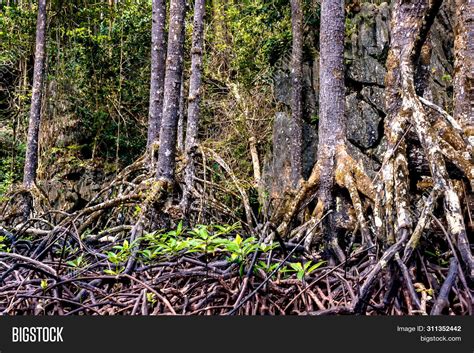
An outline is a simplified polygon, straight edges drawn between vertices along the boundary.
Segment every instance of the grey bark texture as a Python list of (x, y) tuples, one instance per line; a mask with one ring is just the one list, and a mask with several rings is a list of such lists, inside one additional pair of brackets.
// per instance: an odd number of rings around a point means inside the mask
[(290, 144), (292, 176), (293, 189), (297, 187), (302, 177), (302, 146), (303, 142), (302, 129), (302, 124), (303, 104), (302, 100), (303, 94), (303, 43), (304, 39), (303, 34), (303, 9), (301, 0), (291, 0), (292, 36), (291, 82), (292, 80), (291, 101), (292, 120), (291, 127), (291, 139)]
[[(414, 81), (415, 64), (420, 56), (424, 43), (441, 5), (442, 0), (435, 0), (428, 2), (421, 0), (406, 1), (398, 0), (393, 5), (391, 48), (387, 57), (386, 99), (388, 116), (385, 131), (387, 142), (387, 151), (384, 157), (384, 168), (382, 168), (382, 182), (378, 186), (375, 216), (378, 234), (386, 234), (389, 243), (393, 243), (407, 234), (411, 234), (404, 251), (403, 262), (408, 262), (418, 245), (424, 230), (428, 225), (429, 214), (434, 211), (439, 194), (444, 196), (444, 207), (449, 234), (454, 239), (468, 274), (474, 277), (474, 258), (471, 251), (464, 221), (460, 199), (453, 182), (449, 177), (445, 159), (455, 163), (467, 176), (471, 176), (472, 168), (463, 157), (465, 146), (457, 150), (447, 142), (431, 124), (429, 116), (422, 100), (416, 93)], [(409, 201), (408, 170), (407, 166), (404, 135), (410, 123), (413, 127), (428, 162), (433, 182), (432, 201), (427, 204), (414, 229), (410, 210), (407, 206)], [(447, 135), (454, 135), (454, 130)], [(453, 129), (455, 125), (448, 123)], [(441, 118), (447, 118), (441, 114)]]
[[(319, 199), (326, 211), (332, 208), (334, 202), (333, 195), (336, 161), (336, 151), (338, 146), (345, 146), (345, 123), (344, 119), (345, 105), (344, 63), (343, 59), (344, 45), (344, 13), (343, 2), (339, 0), (323, 0), (321, 7), (320, 48), (320, 87), (319, 128), (318, 161), (321, 169), (319, 193)], [(328, 218), (328, 229), (332, 230), (332, 216)]]
[(469, 140), (471, 147), (474, 147), (474, 110), (473, 106), (474, 98), (474, 46), (472, 43), (474, 36), (474, 2), (467, 0), (456, 0), (455, 40), (454, 50), (455, 54), (454, 97), (454, 117), (460, 124)]
[(158, 141), (163, 111), (164, 86), (165, 72), (166, 48), (165, 32), (166, 16), (166, 11), (165, 0), (153, 0), (152, 5), (152, 31), (151, 36), (152, 40), (151, 45), (151, 68), (150, 91), (149, 113), (147, 145), (149, 149), (153, 142)]
[(33, 82), (32, 94), (27, 141), (27, 147), (25, 161), (23, 182), (25, 189), (30, 189), (36, 180), (38, 161), (39, 131), (41, 119), (41, 109), (42, 91), (44, 82), (45, 60), (46, 28), (46, 22), (47, 18), (46, 9), (46, 0), (38, 0), (38, 9), (36, 33), (36, 41), (34, 65)]
[[(387, 72), (385, 79), (385, 100), (387, 115), (385, 122), (385, 134), (387, 142), (387, 151), (381, 171), (381, 178), (377, 186), (377, 194), (375, 216), (378, 236), (386, 239), (388, 244), (393, 244), (407, 233), (411, 233), (413, 226), (413, 217), (408, 207), (410, 203), (408, 162), (407, 157), (407, 144), (403, 137), (410, 121), (414, 121), (415, 111), (417, 107), (416, 94), (415, 66), (422, 59), (421, 54), (430, 28), (440, 5), (440, 0), (429, 7), (425, 0), (418, 0), (411, 3), (400, 1), (394, 2), (392, 10), (391, 34), (391, 45), (386, 62)], [(421, 89), (417, 90), (421, 93)], [(406, 117), (410, 116), (410, 120)]]
[(181, 82), (183, 67), (185, 28), (185, 16), (186, 8), (185, 0), (171, 0), (170, 7), (170, 13), (168, 43), (167, 52), (165, 81), (164, 86), (164, 95), (163, 114), (159, 139), (160, 143), (158, 155), (157, 178), (172, 184), (174, 179), (175, 159), (176, 151), (177, 129), (179, 114), (179, 106)]
[(184, 69), (183, 72), (181, 82), (180, 94), (179, 111), (178, 128), (177, 143), (177, 147), (180, 152), (182, 152), (184, 148), (185, 128), (186, 115), (185, 111), (186, 107), (185, 92), (185, 84)]
[(194, 157), (195, 151), (197, 147), (198, 126), (200, 115), (201, 86), (202, 84), (202, 66), (203, 44), (204, 28), (205, 0), (196, 0), (194, 10), (193, 36), (192, 40), (191, 61), (191, 71), (188, 104), (188, 110), (186, 134), (185, 145), (186, 157), (187, 163), (185, 171), (185, 183), (183, 191), (182, 207), (185, 213), (187, 212), (189, 207), (190, 193), (193, 185), (195, 172)]

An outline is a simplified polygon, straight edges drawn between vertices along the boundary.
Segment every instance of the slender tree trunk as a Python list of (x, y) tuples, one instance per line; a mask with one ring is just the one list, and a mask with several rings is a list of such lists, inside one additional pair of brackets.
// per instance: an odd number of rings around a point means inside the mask
[(292, 24), (292, 49), (291, 72), (292, 87), (291, 94), (291, 109), (292, 113), (291, 132), (291, 143), (290, 147), (293, 189), (298, 186), (302, 175), (302, 116), (303, 112), (302, 105), (303, 77), (303, 9), (301, 0), (291, 0)]
[(474, 145), (474, 46), (472, 43), (474, 36), (474, 2), (467, 0), (456, 0), (456, 7), (455, 36), (455, 59), (454, 92), (454, 117), (462, 127), (467, 137), (472, 148)]
[(148, 134), (147, 145), (149, 149), (153, 143), (158, 141), (163, 111), (164, 82), (165, 78), (165, 68), (166, 50), (165, 33), (166, 11), (165, 0), (153, 0), (152, 5), (152, 32), (151, 55), (151, 69), (150, 92), (149, 113)]
[(183, 69), (185, 28), (185, 19), (186, 5), (185, 0), (171, 0), (170, 7), (170, 21), (169, 29), (165, 79), (164, 86), (164, 93), (163, 114), (159, 139), (160, 143), (158, 155), (158, 161), (157, 178), (172, 184), (174, 177), (176, 146), (180, 94), (181, 78)]
[[(320, 85), (319, 128), (318, 161), (321, 170), (319, 192), (319, 202), (325, 212), (332, 208), (334, 203), (333, 192), (334, 188), (337, 148), (345, 148), (345, 123), (344, 119), (345, 107), (344, 62), (343, 60), (344, 42), (344, 9), (342, 0), (323, 0), (321, 7), (320, 46)], [(334, 236), (334, 223), (333, 218), (330, 214), (324, 227), (328, 232), (330, 246)]]
[(186, 118), (185, 110), (186, 106), (185, 97), (185, 84), (184, 69), (183, 72), (181, 82), (180, 95), (179, 110), (179, 114), (177, 138), (177, 147), (180, 152), (182, 152), (184, 148), (185, 130), (184, 126)]
[(191, 57), (191, 69), (190, 84), (188, 102), (188, 110), (186, 134), (185, 146), (187, 163), (185, 171), (185, 184), (183, 192), (182, 207), (185, 214), (188, 212), (191, 191), (194, 182), (195, 170), (194, 156), (197, 146), (198, 126), (200, 115), (201, 83), (202, 85), (202, 67), (203, 45), (204, 28), (205, 0), (195, 0), (194, 17)]
[(45, 62), (46, 22), (46, 0), (39, 0), (38, 5), (38, 10), (36, 34), (36, 42), (34, 66), (33, 83), (31, 105), (29, 123), (25, 161), (23, 182), (24, 186), (27, 190), (31, 189), (36, 179), (38, 159), (39, 132), (41, 117), (41, 110), (42, 92), (44, 80)]

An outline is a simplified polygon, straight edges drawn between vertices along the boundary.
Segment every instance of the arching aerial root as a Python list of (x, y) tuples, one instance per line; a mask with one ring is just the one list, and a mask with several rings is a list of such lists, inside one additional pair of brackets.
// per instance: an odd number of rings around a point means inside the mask
[[(409, 239), (404, 251), (403, 261), (407, 262), (420, 240), (423, 230), (429, 222), (429, 215), (437, 204), (438, 199), (442, 196), (444, 200), (444, 211), (450, 235), (454, 240), (469, 274), (473, 275), (474, 264), (472, 254), (470, 250), (459, 197), (447, 172), (445, 159), (449, 160), (461, 170), (472, 184), (474, 180), (474, 167), (469, 149), (459, 129), (447, 113), (443, 114), (438, 110), (432, 109), (436, 114), (435, 122), (440, 122), (446, 126), (451, 126), (451, 131), (445, 131), (442, 137), (433, 127), (421, 99), (415, 94), (412, 76), (412, 72), (407, 68), (402, 67), (403, 93), (402, 97), (403, 101), (401, 109), (393, 121), (392, 126), (407, 126), (409, 118), (412, 123), (411, 127), (415, 130), (430, 168), (433, 181), (433, 188), (417, 220), (417, 224)], [(408, 174), (405, 143), (400, 128), (394, 136), (390, 136), (394, 142), (390, 145), (385, 157), (381, 173), (382, 177), (377, 186), (376, 209), (376, 224), (379, 234), (384, 234), (388, 244), (392, 244), (400, 238), (400, 233), (404, 228), (411, 231), (413, 222), (411, 215), (408, 184)], [(447, 141), (457, 141), (457, 149)], [(428, 107), (433, 109), (433, 104), (429, 103)], [(392, 224), (396, 225), (393, 230)]]
[[(472, 189), (474, 184), (474, 172), (472, 148), (460, 123), (442, 109), (431, 102), (418, 96), (415, 89), (414, 78), (415, 66), (422, 46), (441, 4), (438, 0), (429, 3), (415, 0), (412, 4), (399, 1), (394, 3), (392, 23), (392, 43), (387, 62), (386, 86), (388, 115), (385, 133), (388, 145), (383, 161), (379, 179), (376, 183), (377, 190), (374, 213), (375, 226), (378, 234), (388, 247), (378, 265), (374, 267), (363, 283), (357, 300), (354, 305), (354, 312), (363, 313), (370, 295), (372, 286), (384, 267), (396, 264), (404, 275), (405, 288), (416, 307), (419, 303), (413, 295), (413, 286), (405, 271), (405, 266), (411, 266), (411, 259), (420, 242), (424, 230), (431, 220), (433, 212), (440, 198), (444, 199), (444, 216), (448, 229), (445, 233), (446, 242), (452, 246), (453, 257), (459, 254), (468, 277), (474, 275), (473, 258), (464, 222), (460, 199), (446, 168), (446, 160), (451, 162), (467, 177)], [(405, 136), (412, 128), (421, 145), (424, 156), (428, 163), (432, 180), (432, 188), (428, 195), (423, 199), (424, 205), (417, 207), (413, 205), (413, 199), (410, 195)]]
[[(368, 247), (372, 247), (373, 243), (363, 206), (360, 194), (373, 201), (375, 198), (375, 191), (372, 186), (372, 182), (365, 172), (363, 167), (352, 158), (348, 153), (345, 145), (341, 144), (337, 147), (335, 159), (336, 160), (335, 181), (338, 186), (348, 191), (353, 205), (358, 225), (364, 244)], [(303, 210), (316, 193), (319, 184), (320, 172), (320, 165), (316, 163), (310, 176), (307, 181), (302, 181), (300, 187), (289, 199), (285, 207), (286, 211), (283, 213), (282, 220), (278, 228), (278, 234), (287, 235), (291, 223), (298, 213)], [(306, 230), (315, 230), (312, 226), (318, 220), (320, 220), (324, 212), (321, 202), (318, 201), (315, 208), (312, 213), (311, 218), (306, 224)], [(337, 243), (337, 239), (331, 238), (328, 244), (336, 254), (340, 262), (345, 261), (345, 256)], [(305, 243), (305, 247), (309, 249), (314, 240), (315, 233), (313, 231), (312, 234), (308, 234)], [(300, 235), (305, 233), (305, 229), (297, 229)], [(292, 231), (291, 235), (295, 235)]]
[[(414, 92), (413, 82), (408, 71), (402, 68), (403, 80), (405, 86), (401, 110), (393, 121), (392, 126), (408, 126), (408, 118), (413, 122), (411, 126), (416, 132), (431, 170), (433, 182), (433, 187), (426, 199), (420, 213), (410, 206), (408, 175), (406, 159), (406, 146), (400, 129), (390, 145), (384, 160), (381, 172), (382, 177), (377, 186), (377, 191), (375, 213), (375, 223), (378, 234), (382, 235), (388, 245), (393, 244), (384, 254), (378, 265), (374, 267), (362, 286), (358, 299), (354, 305), (354, 312), (363, 313), (365, 309), (365, 304), (370, 295), (371, 287), (389, 261), (396, 259), (396, 263), (401, 267), (408, 263), (419, 244), (424, 230), (429, 223), (438, 200), (443, 196), (444, 202), (444, 214), (448, 228), (447, 236), (455, 245), (455, 251), (459, 252), (467, 273), (471, 278), (474, 274), (473, 259), (462, 213), (460, 198), (454, 187), (453, 181), (449, 178), (446, 167), (445, 158), (452, 161), (466, 176), (473, 183), (473, 167), (468, 147), (455, 125), (452, 130), (440, 136), (430, 123), (429, 119), (421, 100)], [(436, 115), (437, 121), (442, 120), (442, 124), (448, 125), (453, 124), (448, 114), (440, 114)], [(405, 275), (405, 282), (408, 288), (412, 287), (411, 279)], [(458, 151), (449, 141), (464, 141), (457, 146)], [(418, 303), (413, 295), (413, 291), (409, 290), (412, 300), (418, 308)], [(415, 213), (415, 219), (411, 216)], [(432, 108), (432, 104), (427, 105)]]

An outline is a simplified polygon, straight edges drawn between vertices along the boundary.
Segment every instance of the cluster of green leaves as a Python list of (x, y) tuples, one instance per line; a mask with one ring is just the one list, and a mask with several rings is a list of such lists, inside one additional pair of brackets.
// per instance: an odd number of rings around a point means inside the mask
[(5, 194), (9, 191), (12, 184), (19, 181), (22, 174), (22, 169), (24, 161), (25, 149), (25, 144), (14, 140), (8, 132), (4, 134), (0, 132), (0, 202), (5, 200)]
[[(291, 46), (291, 10), (288, 1), (280, 0), (269, 1), (265, 0), (254, 0), (250, 1), (240, 1), (225, 5), (225, 15), (229, 32), (231, 36), (233, 53), (232, 68), (237, 74), (240, 81), (248, 84), (254, 82), (256, 75), (267, 70), (282, 56), (290, 50)], [(210, 31), (211, 36), (215, 33)]]
[[(287, 57), (291, 52), (292, 31), (291, 24), (291, 8), (288, 0), (246, 0), (237, 2), (213, 5), (223, 7), (228, 31), (233, 43), (220, 43), (221, 48), (214, 48), (221, 51), (226, 50), (225, 45), (232, 45), (232, 69), (236, 71), (238, 80), (245, 84), (254, 83), (256, 78), (264, 78), (271, 74), (274, 65), (283, 57)], [(319, 27), (320, 8), (318, 4), (311, 0), (303, 0), (304, 14), (304, 25), (306, 34), (312, 30)], [(209, 41), (213, 40), (213, 36), (222, 35), (215, 31), (209, 31)], [(311, 49), (305, 46), (305, 53)]]
[(322, 261), (318, 262), (314, 264), (313, 265), (312, 261), (308, 261), (304, 263), (304, 264), (300, 262), (294, 263), (290, 263), (288, 267), (283, 271), (285, 272), (296, 273), (297, 278), (300, 280), (304, 280), (305, 276), (310, 274), (316, 270), (318, 268), (326, 262)]
[(6, 252), (10, 251), (10, 250), (6, 242), (6, 237), (2, 236), (0, 236), (0, 252)]
[(242, 273), (249, 260), (250, 255), (257, 251), (266, 252), (275, 247), (259, 243), (255, 237), (242, 238), (238, 231), (240, 227), (239, 223), (224, 226), (218, 225), (207, 226), (205, 225), (199, 225), (189, 230), (183, 228), (182, 223), (179, 223), (177, 229), (171, 231), (148, 234), (143, 237), (143, 243), (147, 245), (140, 252), (143, 262), (149, 262), (157, 259), (170, 258), (180, 255), (196, 253), (207, 255), (224, 255), (228, 261), (239, 264)]
[(9, 190), (13, 182), (14, 176), (10, 168), (9, 167), (8, 163), (5, 163), (6, 161), (2, 159), (0, 163), (0, 202), (4, 201), (6, 200), (6, 196), (5, 196)]
[(304, 281), (305, 276), (309, 275), (326, 262), (324, 261), (320, 261), (314, 264), (311, 260), (303, 263), (301, 262), (290, 262), (286, 265), (280, 266), (280, 263), (276, 262), (272, 263), (268, 263), (264, 261), (259, 261), (254, 268), (263, 270), (266, 273), (271, 273), (276, 272), (276, 268), (278, 273), (281, 273), (290, 275), (295, 274), (300, 281)]
[(74, 268), (79, 268), (85, 264), (84, 257), (83, 255), (79, 255), (78, 257), (73, 260), (67, 262), (68, 265)]
[[(25, 78), (20, 76), (19, 63), (28, 61), (30, 57), (34, 43), (36, 12), (36, 6), (25, 7), (7, 6), (4, 4), (0, 6), (0, 201), (4, 201), (4, 196), (12, 184), (20, 179), (24, 158), (25, 145), (13, 135), (18, 134), (18, 122), (23, 120), (27, 111), (27, 106), (22, 103), (30, 99), (29, 94), (22, 90), (15, 90)], [(10, 111), (13, 101), (19, 110), (15, 112)]]
[(103, 271), (108, 274), (115, 275), (121, 273), (125, 268), (123, 265), (128, 259), (131, 255), (132, 245), (129, 244), (128, 240), (124, 240), (122, 244), (113, 246), (114, 251), (108, 251), (107, 254), (108, 261), (114, 265), (114, 269), (110, 268)]
[(148, 1), (137, 1), (133, 2), (119, 2), (116, 8), (110, 7), (107, 3), (97, 2), (77, 7), (71, 4), (59, 10), (62, 14), (50, 29), (49, 57), (51, 62), (48, 80), (56, 82), (60, 91), (69, 103), (69, 112), (78, 118), (80, 130), (78, 144), (90, 146), (88, 150), (81, 150), (88, 157), (93, 155), (110, 159), (115, 157), (118, 145), (123, 162), (130, 162), (142, 151), (145, 142), (143, 138), (148, 106), (150, 37), (151, 25), (151, 8)]
[(357, 28), (357, 24), (349, 17), (348, 16), (345, 20), (345, 35), (348, 39), (349, 38), (353, 35), (352, 34), (356, 32)]
[[(175, 230), (146, 234), (132, 245), (125, 239), (121, 245), (116, 245), (106, 254), (110, 264), (109, 269), (105, 270), (106, 274), (116, 275), (121, 273), (124, 269), (124, 265), (132, 253), (132, 249), (140, 244), (140, 249), (137, 253), (140, 261), (146, 264), (155, 262), (171, 260), (177, 257), (192, 254), (203, 256), (221, 257), (232, 263), (239, 265), (239, 272), (243, 277), (245, 269), (249, 267), (254, 252), (266, 253), (275, 248), (277, 244), (267, 245), (260, 242), (254, 237), (243, 238), (239, 233), (240, 225), (236, 224), (223, 226), (219, 225), (199, 225), (191, 229), (186, 229), (180, 222)], [(255, 264), (254, 271), (262, 270), (266, 273), (274, 272), (278, 268), (280, 273), (288, 275), (295, 275), (300, 280), (304, 280), (305, 276), (310, 274), (322, 265), (324, 261), (315, 263), (311, 261), (303, 262), (289, 262), (288, 265), (280, 266), (279, 262), (266, 263), (265, 261), (259, 261)], [(79, 267), (83, 261), (82, 256), (73, 261), (67, 263), (73, 267)]]
[[(70, 144), (85, 146), (77, 152), (82, 158), (99, 157), (108, 160), (115, 160), (116, 155), (124, 165), (135, 159), (143, 150), (146, 141), (144, 137), (148, 112), (151, 15), (151, 2), (147, 0), (122, 1), (112, 7), (106, 2), (86, 1), (80, 4), (76, 2), (51, 2), (48, 7), (47, 52), (47, 95), (47, 120), (68, 120), (77, 122), (73, 131), (66, 132), (66, 140), (57, 139), (57, 135), (49, 139), (57, 145), (44, 147), (66, 147)], [(12, 6), (0, 5), (0, 88), (0, 124), (7, 126), (15, 123), (20, 125), (17, 129), (20, 133), (26, 129), (30, 98), (34, 51), (37, 7), (35, 2), (15, 2)], [(0, 175), (0, 183), (8, 179), (5, 175)]]
[(0, 67), (7, 66), (14, 68), (14, 64), (20, 59), (29, 56), (33, 47), (36, 21), (36, 5), (32, 5), (28, 7), (10, 6), (0, 5)]
[(131, 244), (125, 239), (121, 245), (114, 245), (112, 249), (106, 253), (108, 260), (113, 266), (105, 271), (109, 274), (117, 274), (123, 271), (124, 264), (132, 253), (132, 249), (140, 244), (141, 249), (138, 253), (140, 260), (145, 263), (162, 260), (168, 260), (178, 256), (195, 253), (206, 255), (224, 254), (230, 262), (234, 262), (240, 264), (243, 269), (249, 255), (259, 249), (263, 251), (269, 251), (271, 247), (260, 245), (253, 236), (244, 240), (238, 233), (232, 238), (233, 234), (241, 227), (238, 223), (224, 226), (218, 225), (207, 226), (203, 225), (199, 225), (189, 230), (184, 228), (181, 221), (175, 230), (145, 234), (142, 238)]

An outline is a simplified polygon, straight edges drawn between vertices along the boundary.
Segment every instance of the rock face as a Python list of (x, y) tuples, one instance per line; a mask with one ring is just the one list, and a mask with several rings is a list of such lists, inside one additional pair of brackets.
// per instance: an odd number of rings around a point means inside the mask
[(378, 6), (370, 3), (363, 3), (359, 12), (352, 17), (348, 16), (346, 20), (346, 44), (345, 59), (348, 66), (347, 71), (347, 78), (361, 85), (374, 85), (383, 87), (385, 74), (385, 62), (389, 47), (389, 20), (390, 10), (386, 2)]
[(374, 106), (366, 102), (365, 100), (358, 98), (357, 93), (353, 93), (346, 97), (346, 118), (348, 123), (347, 126), (347, 139), (363, 150), (373, 147), (376, 145), (381, 137), (379, 132), (379, 128), (382, 118)]
[(390, 9), (386, 2), (378, 6), (368, 3), (363, 3), (359, 12), (352, 17), (348, 17), (346, 21), (346, 37), (345, 59), (347, 67), (346, 76), (346, 84), (347, 90), (346, 105), (347, 139), (363, 151), (376, 147), (383, 135), (383, 120), (385, 116), (384, 92), (385, 62), (389, 47), (389, 35)]
[[(289, 148), (290, 140), (290, 122), (291, 116), (285, 112), (280, 112), (276, 114), (273, 126), (273, 142), (272, 140), (273, 149), (272, 158), (265, 164), (263, 173), (265, 188), (269, 193), (272, 198), (278, 198), (291, 182), (291, 175), (290, 152)], [(306, 179), (310, 173), (317, 155), (317, 142), (318, 140), (316, 128), (304, 122), (303, 127), (303, 175)]]
[(62, 150), (55, 152), (54, 157), (55, 163), (49, 161), (48, 175), (45, 175), (37, 182), (46, 195), (50, 203), (54, 208), (63, 210), (69, 212), (73, 212), (83, 207), (103, 188), (106, 183), (110, 182), (113, 175), (111, 171), (107, 171), (107, 166), (98, 161), (96, 164), (88, 163), (79, 159), (73, 151), (67, 151)]
[[(303, 76), (304, 74), (303, 90), (304, 112), (307, 117), (311, 117), (312, 115), (317, 114), (318, 100), (318, 82), (319, 62), (316, 57), (313, 62), (305, 62), (303, 65)], [(286, 60), (282, 60), (277, 64), (278, 68), (275, 72), (273, 79), (275, 96), (276, 100), (289, 108), (290, 107), (291, 91), (291, 79), (289, 66), (290, 62)]]
[[(380, 167), (380, 157), (384, 151), (384, 123), (386, 118), (384, 93), (385, 63), (390, 43), (390, 5), (384, 2), (379, 5), (363, 2), (356, 13), (350, 13), (346, 18), (346, 43), (345, 47), (346, 79), (346, 114), (348, 149), (352, 156), (361, 161), (369, 175), (373, 175)], [(452, 85), (451, 80), (453, 69), (453, 39), (452, 30), (454, 1), (448, 0), (444, 4), (435, 22), (430, 38), (431, 58), (423, 79), (425, 88), (423, 93), (424, 97), (445, 108), (450, 111)], [(290, 163), (288, 149), (289, 107), (291, 88), (289, 69), (289, 61), (283, 58), (278, 64), (274, 80), (275, 98), (285, 108), (275, 116), (273, 135), (273, 152), (264, 170), (263, 178), (268, 190), (273, 197), (278, 197), (286, 189)], [(313, 60), (304, 63), (305, 81), (304, 91), (305, 119), (305, 148), (303, 152), (305, 177), (309, 175), (312, 167), (316, 161), (319, 76), (319, 59), (316, 55)], [(312, 52), (318, 52), (316, 47)]]

